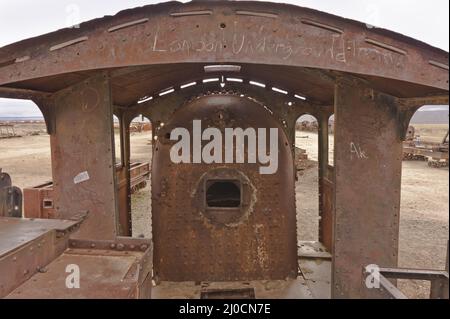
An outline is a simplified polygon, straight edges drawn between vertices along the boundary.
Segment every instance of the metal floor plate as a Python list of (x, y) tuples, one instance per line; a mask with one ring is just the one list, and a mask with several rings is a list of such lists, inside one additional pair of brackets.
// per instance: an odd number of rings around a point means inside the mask
[(35, 219), (9, 218), (3, 217), (0, 220), (0, 258), (10, 253), (33, 240), (52, 230), (64, 230), (77, 224), (78, 222), (63, 220)]
[(152, 299), (200, 299), (202, 290), (207, 289), (215, 290), (226, 289), (234, 289), (255, 288), (255, 299), (312, 299), (313, 295), (302, 276), (296, 279), (282, 280), (265, 280), (245, 282), (210, 282), (197, 284), (193, 282), (162, 282), (152, 288)]
[[(20, 299), (33, 299), (37, 298), (41, 299), (54, 298), (87, 299), (106, 298), (129, 298), (133, 296), (136, 285), (136, 278), (133, 267), (138, 260), (143, 256), (143, 253), (137, 252), (126, 252), (76, 249), (69, 249), (46, 267), (44, 272), (37, 273), (27, 281), (8, 295), (7, 298)], [(66, 278), (70, 274), (66, 272), (67, 265), (78, 265), (80, 272), (80, 289), (69, 289), (66, 285)]]
[(202, 290), (206, 289), (217, 290), (255, 288), (255, 299), (327, 299), (331, 298), (331, 254), (327, 251), (323, 245), (317, 242), (301, 242), (299, 246), (299, 275), (297, 279), (281, 280), (266, 280), (243, 282), (204, 282), (200, 283), (188, 282), (162, 282), (152, 288), (152, 298), (157, 299), (199, 299)]

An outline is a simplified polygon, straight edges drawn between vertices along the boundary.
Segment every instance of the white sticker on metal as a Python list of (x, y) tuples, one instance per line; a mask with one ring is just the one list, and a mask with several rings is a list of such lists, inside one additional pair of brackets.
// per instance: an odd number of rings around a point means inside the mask
[(78, 174), (78, 175), (74, 177), (74, 184), (78, 184), (89, 180), (90, 179), (89, 175), (87, 171), (85, 171)]

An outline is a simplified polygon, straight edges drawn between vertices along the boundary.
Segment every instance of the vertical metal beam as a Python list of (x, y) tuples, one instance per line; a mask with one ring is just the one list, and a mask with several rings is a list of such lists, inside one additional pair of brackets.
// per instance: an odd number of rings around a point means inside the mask
[[(118, 229), (118, 234), (121, 236), (131, 236), (131, 227), (130, 220), (131, 222), (130, 187), (130, 173), (127, 169), (127, 165), (125, 162), (127, 157), (126, 154), (126, 147), (127, 141), (126, 130), (127, 120), (124, 112), (121, 109), (118, 113), (119, 123), (120, 149), (120, 166), (116, 166), (116, 175), (118, 179), (118, 191), (117, 189), (119, 206)], [(129, 145), (129, 138), (128, 143)]]
[(54, 181), (56, 216), (65, 219), (79, 218), (80, 214), (88, 213), (86, 219), (82, 224), (75, 238), (100, 239), (113, 239), (116, 234), (117, 215), (116, 184), (114, 161), (113, 124), (110, 81), (106, 74), (101, 74), (57, 93), (53, 96), (55, 125), (55, 130), (51, 136), (52, 166)]
[(334, 249), (332, 271), (332, 298), (363, 298), (367, 296), (364, 289), (361, 288), (363, 266), (375, 263), (381, 267), (396, 267), (398, 258), (399, 217), (402, 155), (402, 144), (398, 128), (396, 99), (374, 91), (360, 83), (340, 78), (335, 87), (335, 182)]
[(323, 243), (323, 227), (322, 220), (324, 203), (323, 202), (323, 179), (326, 173), (328, 162), (328, 128), (327, 119), (322, 114), (318, 119), (319, 130), (318, 131), (318, 166), (319, 188), (319, 214), (320, 218), (319, 225), (319, 241)]
[(130, 114), (124, 113), (122, 120), (121, 133), (123, 141), (123, 147), (122, 145), (123, 153), (123, 162), (125, 170), (126, 182), (126, 190), (127, 194), (126, 199), (127, 214), (125, 222), (122, 226), (126, 229), (126, 233), (130, 236), (132, 235), (132, 219), (131, 212), (132, 214), (131, 199), (131, 177), (130, 173), (131, 163), (131, 155), (130, 126), (132, 119)]

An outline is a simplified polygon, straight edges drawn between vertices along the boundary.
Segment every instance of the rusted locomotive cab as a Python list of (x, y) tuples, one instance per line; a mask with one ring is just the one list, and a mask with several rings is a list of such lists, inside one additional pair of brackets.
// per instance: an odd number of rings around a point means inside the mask
[[(267, 279), (283, 279), (297, 276), (297, 256), (294, 182), (292, 153), (286, 135), (277, 120), (260, 104), (248, 98), (227, 94), (198, 97), (184, 105), (159, 132), (154, 155), (152, 181), (152, 203), (155, 275), (161, 280), (178, 281), (221, 281)], [(244, 164), (232, 163), (193, 164), (191, 154), (191, 163), (173, 164), (170, 157), (170, 149), (177, 141), (169, 140), (173, 128), (186, 128), (193, 137), (193, 120), (201, 120), (202, 130), (211, 127), (219, 128), (225, 140), (225, 128), (255, 128), (265, 128), (267, 133), (267, 146), (269, 139), (269, 128), (278, 128), (278, 169), (275, 174), (267, 175), (260, 174), (261, 163), (248, 164), (248, 148), (246, 143)], [(222, 158), (225, 158), (224, 141), (222, 147)], [(203, 141), (202, 146), (210, 142)]]

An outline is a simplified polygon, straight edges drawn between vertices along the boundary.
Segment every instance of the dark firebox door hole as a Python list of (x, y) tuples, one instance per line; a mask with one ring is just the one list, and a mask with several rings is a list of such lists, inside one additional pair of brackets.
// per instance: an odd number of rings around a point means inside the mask
[(206, 193), (206, 202), (208, 207), (215, 208), (236, 208), (241, 206), (241, 192), (240, 183), (237, 181), (209, 181)]

